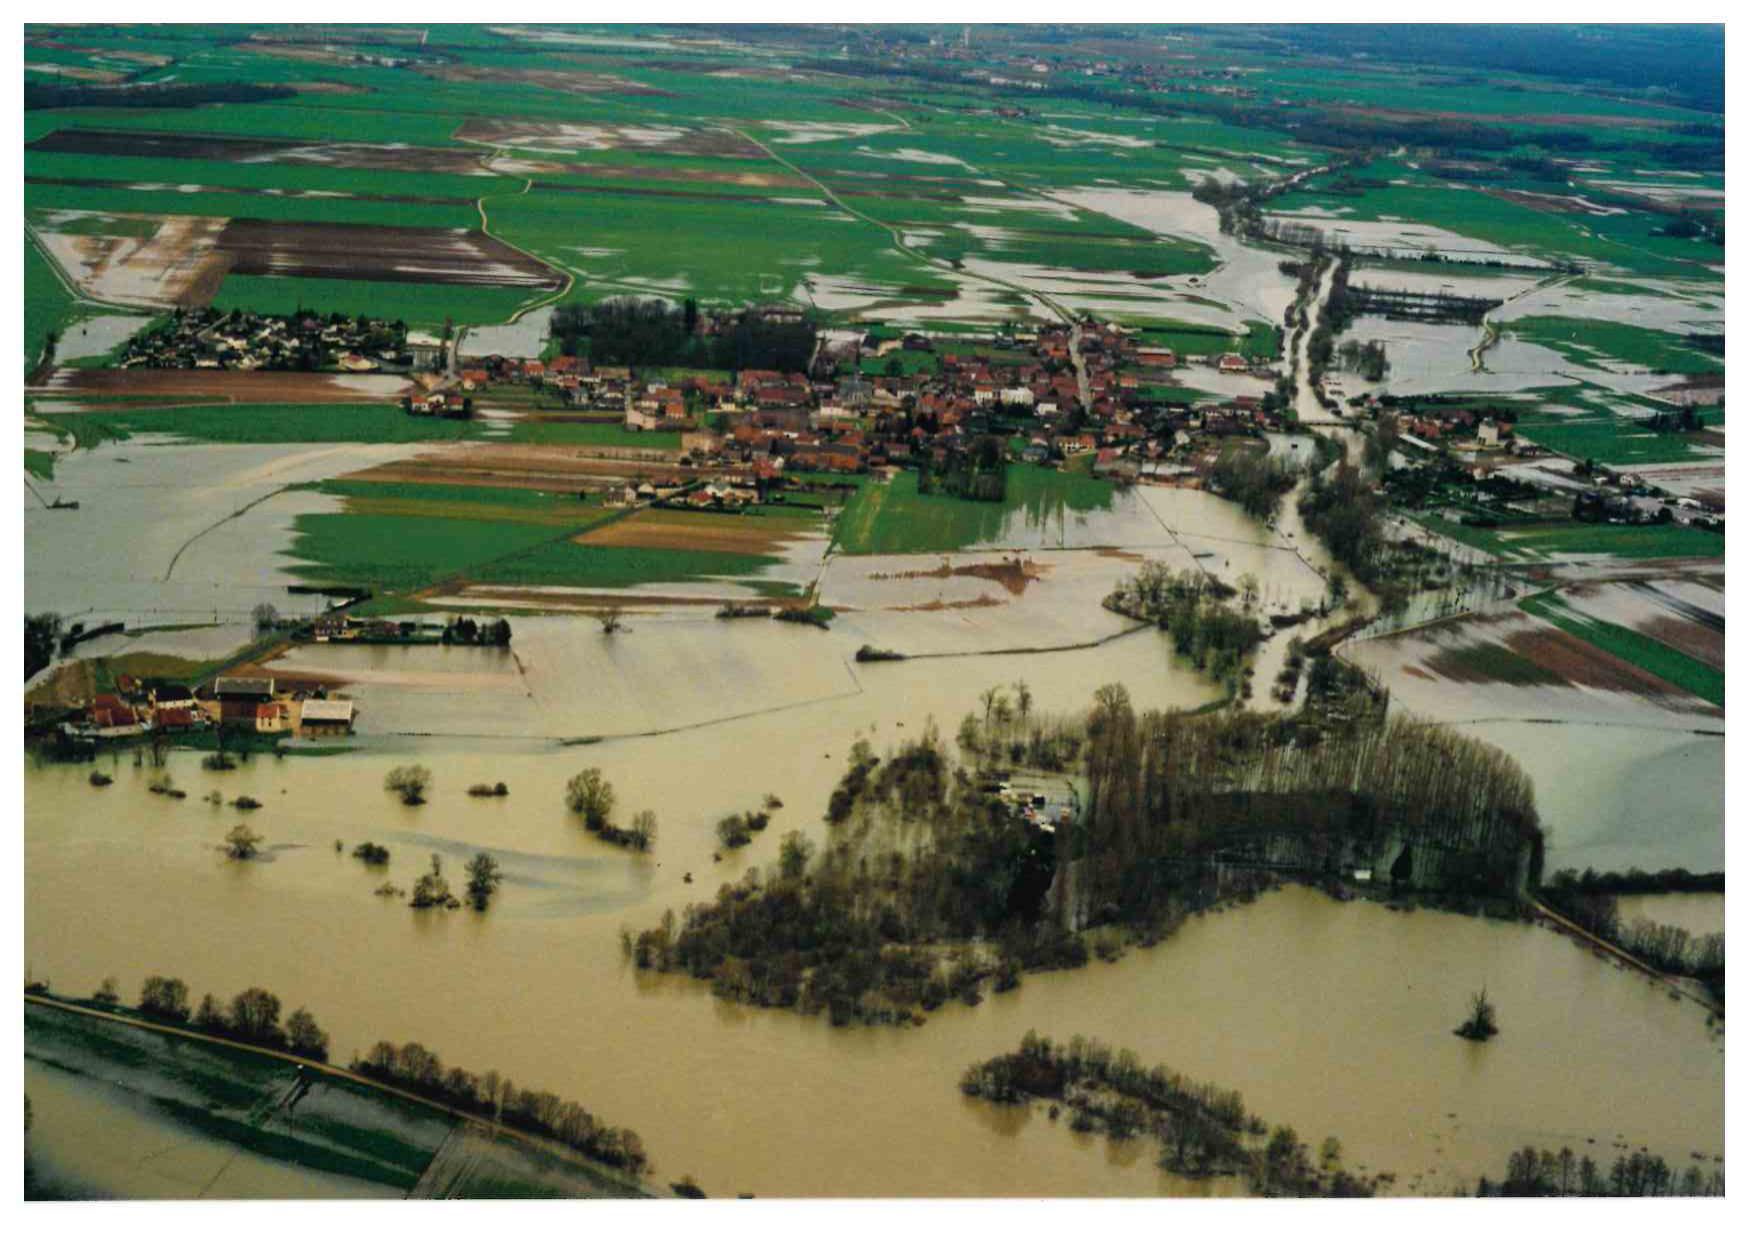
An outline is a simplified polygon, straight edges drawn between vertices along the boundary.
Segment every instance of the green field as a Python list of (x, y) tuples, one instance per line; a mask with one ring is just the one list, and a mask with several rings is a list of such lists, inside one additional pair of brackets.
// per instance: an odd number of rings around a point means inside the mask
[(1081, 512), (1109, 508), (1114, 485), (1077, 471), (1062, 471), (1015, 463), (1008, 468), (1006, 500), (1002, 503), (973, 501), (937, 494), (918, 494), (916, 472), (902, 471), (889, 484), (870, 483), (861, 487), (848, 502), (836, 522), (835, 541), (839, 550), (849, 555), (945, 552), (1000, 538), (1017, 513), (1028, 526), (1038, 526), (1068, 511)]
[(1722, 459), (1720, 449), (1705, 450), (1688, 434), (1650, 430), (1634, 419), (1611, 413), (1604, 409), (1568, 414), (1541, 413), (1522, 416), (1514, 423), (1517, 435), (1557, 453), (1579, 460), (1592, 459), (1599, 463), (1618, 467), (1688, 461), (1708, 455)]
[(403, 593), (419, 589), (446, 578), (483, 572), (494, 562), (520, 556), (617, 517), (618, 513), (602, 507), (599, 499), (578, 502), (573, 496), (516, 489), (330, 480), (314, 488), (345, 499), (341, 513), (304, 513), (294, 519), (294, 538), (288, 555), (302, 562), (293, 571), (307, 580), (365, 585), (382, 592)]
[(64, 328), (74, 309), (74, 300), (52, 265), (28, 236), (24, 241), (24, 363), (27, 371), (41, 359), (49, 332)]
[(1679, 335), (1614, 321), (1553, 316), (1532, 316), (1510, 321), (1505, 330), (1527, 341), (1547, 345), (1572, 361), (1592, 365), (1603, 359), (1673, 374), (1723, 373), (1725, 359), (1695, 347)]
[[(558, 585), (609, 590), (667, 583), (735, 582), (782, 563), (778, 557), (703, 550), (586, 546), (567, 540), (543, 543), (522, 553), (475, 566), (467, 575), (470, 580), (488, 584), (540, 586)], [(793, 588), (779, 582), (738, 581), (768, 594), (793, 594)]]
[(32, 411), (32, 416), (50, 430), (72, 439), (79, 449), (144, 434), (167, 435), (189, 442), (224, 443), (411, 443), (477, 437), (481, 431), (477, 422), (410, 416), (397, 406), (361, 404), (283, 405), (208, 405), (145, 408), (107, 407), (100, 411), (73, 413)]
[(1676, 524), (1634, 526), (1558, 521), (1492, 528), (1465, 525), (1418, 513), (1413, 520), (1458, 542), (1507, 559), (1542, 560), (1570, 555), (1608, 554), (1625, 559), (1691, 558), (1723, 557), (1724, 536)]
[(346, 280), (232, 275), (226, 276), (211, 304), (221, 309), (240, 308), (268, 314), (289, 315), (300, 309), (317, 309), (324, 313), (362, 314), (372, 318), (402, 321), (414, 327), (439, 328), (447, 318), (462, 326), (503, 323), (522, 306), (550, 294), (543, 290), (505, 286)]
[(1569, 607), (1556, 594), (1546, 593), (1523, 599), (1519, 604), (1522, 609), (1599, 648), (1719, 707), (1724, 706), (1724, 672), (1671, 647), (1626, 627), (1578, 613)]

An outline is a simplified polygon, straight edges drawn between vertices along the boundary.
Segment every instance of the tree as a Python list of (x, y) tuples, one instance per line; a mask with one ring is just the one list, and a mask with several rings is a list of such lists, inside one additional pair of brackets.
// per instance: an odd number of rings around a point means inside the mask
[(253, 831), (245, 824), (239, 823), (225, 835), (226, 853), (233, 860), (246, 861), (254, 858), (264, 837)]
[(311, 1059), (327, 1061), (330, 1040), (329, 1035), (321, 1029), (306, 1009), (298, 1008), (287, 1019), (285, 1029), (286, 1040), (292, 1053)]
[(277, 609), (270, 603), (264, 601), (256, 605), (251, 612), (255, 629), (258, 634), (273, 630), (277, 627), (280, 618)]
[(447, 880), (442, 874), (442, 864), (440, 855), (432, 853), (430, 870), (416, 880), (410, 904), (415, 908), (426, 908), (435, 906), (452, 907), (457, 904), (450, 890)]
[(146, 978), (143, 984), (138, 1005), (140, 1011), (149, 1015), (178, 1022), (186, 1021), (190, 1014), (188, 990), (186, 984), (180, 979), (154, 975)]
[(466, 867), (468, 878), (466, 890), (469, 899), (476, 910), (484, 911), (501, 882), (501, 871), (499, 865), (491, 855), (482, 851), (469, 861)]
[(790, 831), (781, 842), (779, 856), (779, 871), (785, 880), (796, 880), (804, 875), (815, 850), (814, 844), (798, 831)]
[(604, 777), (600, 769), (591, 767), (574, 776), (568, 783), (565, 800), (572, 812), (582, 815), (586, 827), (592, 831), (599, 832), (609, 825), (615, 804), (615, 795), (611, 785)]
[(597, 615), (603, 634), (612, 634), (622, 630), (622, 609), (618, 607), (608, 607)]
[(209, 992), (205, 994), (194, 1017), (194, 1024), (201, 1029), (214, 1031), (223, 1029), (225, 1025), (224, 1015), (216, 1000), (215, 996)]
[(432, 778), (430, 770), (420, 764), (394, 767), (385, 778), (385, 789), (398, 794), (404, 805), (415, 806), (424, 803), (425, 795)]
[(43, 613), (26, 617), (24, 628), (25, 679), (28, 680), (50, 663), (53, 659), (62, 627), (61, 617), (54, 613)]
[(103, 979), (99, 987), (93, 994), (93, 999), (98, 1003), (113, 1006), (119, 1002), (119, 994), (117, 980), (113, 975)]
[(653, 810), (644, 809), (634, 815), (628, 833), (630, 845), (640, 851), (648, 851), (653, 844), (657, 831), (657, 819)]
[(279, 1026), (281, 1003), (277, 996), (260, 988), (249, 988), (236, 995), (231, 1002), (229, 1010), (228, 1029), (240, 1039), (265, 1044), (277, 1045), (284, 1041), (284, 1035)]
[(1024, 723), (1029, 717), (1033, 703), (1033, 696), (1028, 684), (1023, 679), (1014, 683), (1019, 720)]
[(1479, 1041), (1488, 1040), (1498, 1032), (1495, 1009), (1483, 988), (1471, 996), (1469, 1017), (1455, 1032), (1460, 1036), (1470, 1040)]

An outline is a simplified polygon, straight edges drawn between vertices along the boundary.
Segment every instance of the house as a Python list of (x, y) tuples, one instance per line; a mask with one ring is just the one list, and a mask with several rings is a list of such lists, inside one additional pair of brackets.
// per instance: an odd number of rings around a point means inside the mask
[(1218, 370), (1223, 373), (1246, 373), (1249, 369), (1249, 362), (1242, 356), (1235, 353), (1227, 353), (1220, 356), (1218, 363)]
[(232, 677), (220, 676), (214, 681), (213, 692), (220, 701), (257, 702), (269, 702), (274, 696), (274, 679), (270, 677)]
[(721, 453), (724, 443), (724, 437), (717, 432), (705, 430), (682, 431), (680, 443), (682, 453), (696, 457), (713, 457)]
[(153, 723), (156, 730), (164, 732), (179, 732), (193, 730), (197, 725), (199, 718), (193, 709), (180, 707), (158, 707), (154, 713)]
[(300, 709), (299, 730), (304, 736), (326, 736), (351, 734), (355, 711), (353, 701), (342, 699), (312, 699), (303, 702)]
[(290, 725), (290, 708), (287, 703), (274, 701), (254, 704), (254, 729), (261, 733), (273, 733), (286, 731)]
[(468, 369), (461, 372), (462, 389), (470, 391), (484, 387), (489, 382), (489, 375), (487, 371), (480, 369)]
[(195, 705), (193, 692), (186, 687), (177, 685), (162, 685), (152, 690), (149, 695), (149, 700), (155, 711), (160, 712), (168, 710), (193, 710)]
[(406, 346), (411, 356), (413, 369), (433, 369), (443, 356), (444, 344), (438, 337), (422, 331), (410, 331), (406, 337)]
[(99, 735), (106, 736), (134, 734), (142, 730), (141, 720), (134, 710), (118, 696), (113, 694), (99, 694), (94, 696), (88, 711), (91, 726)]

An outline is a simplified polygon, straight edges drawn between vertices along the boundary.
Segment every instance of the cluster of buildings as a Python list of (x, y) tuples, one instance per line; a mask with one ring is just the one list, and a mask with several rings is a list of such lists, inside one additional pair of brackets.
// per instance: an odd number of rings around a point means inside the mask
[[(885, 340), (853, 335), (823, 341), (809, 373), (745, 368), (729, 378), (703, 373), (672, 379), (640, 377), (627, 367), (591, 367), (585, 358), (560, 357), (547, 362), (492, 358), (462, 375), (463, 387), (505, 382), (532, 383), (559, 392), (577, 408), (619, 412), (627, 430), (680, 433), (682, 466), (720, 471), (730, 483), (756, 486), (793, 472), (848, 473), (914, 466), (926, 457), (939, 462), (983, 434), (1007, 435), (1015, 458), (1044, 464), (1094, 452), (1096, 472), (1121, 478), (1141, 476), (1172, 455), (1188, 458), (1197, 439), (1280, 426), (1260, 395), (1190, 403), (1157, 399), (1183, 358), (1115, 325), (1090, 321), (979, 341), (937, 341), (916, 332)], [(1272, 361), (1229, 353), (1198, 360), (1223, 373), (1273, 379)]]
[(224, 311), (210, 308), (176, 311), (168, 321), (140, 332), (127, 343), (120, 365), (124, 368), (253, 370), (337, 370), (357, 373), (410, 371), (416, 363), (404, 324), (333, 314), (266, 315), (240, 309)]
[(356, 713), (353, 701), (277, 689), (273, 678), (245, 677), (218, 677), (211, 686), (198, 692), (179, 684), (144, 685), (130, 676), (119, 676), (113, 693), (100, 693), (61, 725), (61, 731), (71, 739), (86, 741), (118, 741), (137, 738), (153, 732), (177, 735), (218, 727), (252, 733), (297, 735), (307, 737), (345, 735), (352, 731)]

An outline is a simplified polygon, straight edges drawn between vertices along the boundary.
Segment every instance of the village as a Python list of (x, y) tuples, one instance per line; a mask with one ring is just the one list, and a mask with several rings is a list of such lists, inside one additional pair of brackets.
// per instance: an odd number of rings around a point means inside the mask
[(423, 333), (408, 334), (405, 324), (336, 313), (297, 312), (289, 316), (265, 315), (241, 309), (223, 311), (210, 308), (177, 311), (136, 334), (124, 345), (118, 364), (122, 369), (332, 370), (350, 373), (404, 373), (437, 360), (440, 343)]

